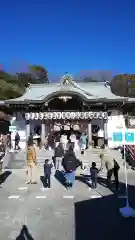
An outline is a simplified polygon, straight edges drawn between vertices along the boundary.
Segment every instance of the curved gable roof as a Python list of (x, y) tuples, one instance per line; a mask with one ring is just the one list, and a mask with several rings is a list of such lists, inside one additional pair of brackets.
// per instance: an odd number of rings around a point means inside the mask
[(113, 100), (128, 101), (135, 102), (135, 98), (119, 97), (112, 93), (110, 87), (106, 87), (105, 88), (104, 83), (91, 83), (93, 82), (86, 83), (80, 82), (78, 85), (77, 83), (72, 81), (73, 82), (67, 83), (63, 83), (63, 82), (59, 84), (57, 83), (43, 84), (31, 84), (26, 90), (26, 91), (23, 96), (20, 97), (15, 99), (10, 99), (5, 101), (6, 103), (10, 103), (17, 104), (30, 102), (29, 103), (43, 102), (46, 101), (54, 96), (66, 94), (72, 95), (75, 94), (85, 99), (83, 100), (90, 101), (110, 100), (115, 101)]

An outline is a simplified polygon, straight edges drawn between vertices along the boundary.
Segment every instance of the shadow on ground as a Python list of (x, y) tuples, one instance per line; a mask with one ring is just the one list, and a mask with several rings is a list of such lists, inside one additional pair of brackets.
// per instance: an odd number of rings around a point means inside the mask
[(6, 171), (0, 175), (0, 185), (5, 182), (7, 178), (11, 175), (12, 172), (10, 171)]
[[(94, 199), (93, 199), (75, 203), (75, 240), (87, 240), (91, 239), (100, 240), (98, 239), (105, 240), (120, 240), (118, 239), (127, 240), (131, 240), (135, 239), (135, 218), (124, 218), (120, 215), (119, 210), (119, 208), (121, 208), (125, 206), (125, 199), (120, 199), (115, 195), (111, 195), (100, 198)], [(131, 200), (130, 204), (135, 210), (135, 201), (134, 199), (135, 187), (130, 185), (128, 186), (129, 192), (129, 199)], [(121, 187), (123, 187), (124, 184), (121, 183)]]
[(19, 235), (17, 236), (16, 240), (26, 240), (24, 239), (30, 240), (34, 240), (34, 239), (31, 234), (30, 234), (28, 229), (26, 225), (23, 225)]
[(40, 181), (41, 181), (44, 188), (47, 188), (48, 185), (45, 181), (45, 180), (44, 176), (40, 176)]
[(75, 179), (85, 184), (89, 187), (91, 187), (91, 184), (89, 183), (90, 177), (89, 175), (85, 175), (81, 174), (83, 175), (78, 176), (77, 175)]
[[(107, 180), (106, 178), (98, 177), (98, 184), (106, 188), (110, 188), (109, 189), (112, 193), (119, 194), (123, 194), (124, 196), (125, 192), (125, 184), (124, 184), (120, 182), (119, 185), (119, 190), (117, 191), (116, 192), (115, 181), (110, 181), (113, 183), (109, 185), (108, 186)], [(76, 176), (76, 180), (80, 181), (85, 184), (89, 187), (91, 187), (91, 184), (89, 182), (90, 178), (91, 180), (90, 175), (81, 174), (80, 176)]]
[(56, 180), (58, 180), (60, 184), (64, 186), (65, 188), (65, 180), (64, 173), (62, 171), (56, 170), (55, 175)]
[(24, 166), (25, 160), (24, 162), (24, 157), (23, 153), (21, 157), (20, 154), (18, 157), (18, 152), (20, 151), (16, 151), (14, 152), (9, 152), (7, 158), (8, 156), (8, 161), (5, 167), (3, 168), (8, 169), (22, 169)]

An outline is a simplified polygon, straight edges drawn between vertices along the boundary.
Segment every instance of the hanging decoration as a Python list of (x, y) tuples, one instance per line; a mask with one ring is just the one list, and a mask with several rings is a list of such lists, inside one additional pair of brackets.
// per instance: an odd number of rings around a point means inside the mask
[(25, 115), (25, 119), (28, 120), (35, 120), (33, 119), (37, 120), (39, 119), (41, 120), (46, 119), (44, 120), (53, 119), (79, 119), (77, 120), (82, 119), (86, 120), (93, 119), (108, 119), (108, 115), (107, 112), (38, 112), (40, 113), (36, 112), (32, 112), (30, 113), (26, 113)]

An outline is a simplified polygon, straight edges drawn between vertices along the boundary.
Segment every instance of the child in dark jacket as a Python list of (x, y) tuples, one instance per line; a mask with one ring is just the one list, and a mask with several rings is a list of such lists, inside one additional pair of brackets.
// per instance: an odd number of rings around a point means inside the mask
[(90, 171), (92, 183), (92, 189), (96, 189), (97, 187), (97, 182), (99, 170), (96, 168), (96, 163), (94, 162), (92, 162), (92, 167), (91, 165)]
[(53, 166), (53, 164), (51, 163), (49, 163), (49, 159), (46, 159), (44, 165), (44, 179), (46, 187), (50, 188), (51, 186), (51, 170)]

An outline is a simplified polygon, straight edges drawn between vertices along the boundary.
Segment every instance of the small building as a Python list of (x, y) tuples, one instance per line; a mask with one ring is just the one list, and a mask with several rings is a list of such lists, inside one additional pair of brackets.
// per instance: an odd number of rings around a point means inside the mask
[[(71, 131), (85, 132), (88, 136), (89, 145), (96, 137), (104, 139), (104, 144), (109, 146), (111, 148), (117, 147), (112, 140), (112, 133), (118, 129), (125, 128), (125, 116), (134, 111), (135, 103), (135, 98), (122, 97), (114, 95), (107, 84), (98, 82), (84, 82), (76, 83), (69, 74), (65, 74), (59, 83), (41, 84), (31, 84), (26, 90), (25, 94), (19, 98), (6, 100), (4, 101), (4, 105), (0, 107), (2, 111), (6, 111), (12, 115), (12, 119), (11, 124), (16, 126), (21, 138), (21, 147), (25, 147), (25, 143), (31, 133), (40, 135), (42, 142), (45, 137), (50, 131), (56, 134), (59, 132), (73, 130)], [(14, 133), (12, 133), (13, 138)]]

